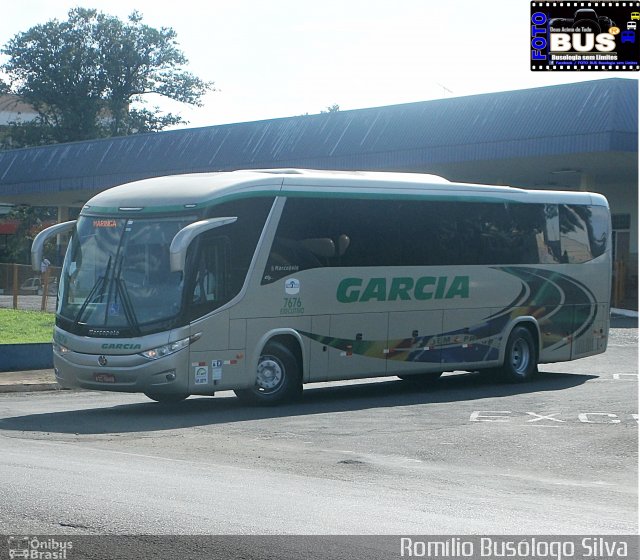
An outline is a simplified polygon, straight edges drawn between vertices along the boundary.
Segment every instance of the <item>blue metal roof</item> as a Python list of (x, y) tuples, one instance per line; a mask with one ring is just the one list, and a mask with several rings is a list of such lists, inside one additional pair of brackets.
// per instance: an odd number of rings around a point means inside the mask
[(614, 78), (571, 84), (340, 112), (145, 134), (0, 152), (0, 196), (81, 189), (99, 190), (136, 179), (169, 174), (249, 168), (296, 167), (348, 169), (425, 169), (436, 163), (533, 157), (551, 154), (602, 152), (638, 152), (638, 83), (634, 80)]

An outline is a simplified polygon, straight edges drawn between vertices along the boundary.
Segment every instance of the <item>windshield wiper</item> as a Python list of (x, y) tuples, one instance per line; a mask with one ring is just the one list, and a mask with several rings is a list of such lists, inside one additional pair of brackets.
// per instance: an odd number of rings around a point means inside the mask
[(116, 293), (120, 295), (120, 298), (123, 304), (126, 319), (131, 327), (134, 336), (140, 336), (141, 332), (138, 320), (135, 314), (134, 308), (131, 302), (129, 294), (124, 280), (119, 277), (115, 279), (116, 283)]
[(93, 302), (94, 296), (97, 294), (98, 290), (102, 290), (99, 296), (100, 298), (104, 297), (104, 289), (105, 282), (110, 270), (112, 260), (112, 256), (110, 256), (107, 265), (105, 269), (105, 273), (97, 279), (85, 300), (79, 310), (75, 317), (74, 322), (79, 323), (89, 304)]

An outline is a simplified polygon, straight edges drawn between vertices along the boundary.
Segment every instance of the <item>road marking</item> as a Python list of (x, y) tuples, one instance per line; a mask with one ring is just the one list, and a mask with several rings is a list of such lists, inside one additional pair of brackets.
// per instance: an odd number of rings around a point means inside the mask
[(508, 411), (473, 411), (470, 415), (469, 422), (500, 423), (505, 423), (546, 427), (561, 427), (577, 423), (602, 425), (607, 424), (625, 424), (634, 421), (639, 424), (639, 414), (616, 413), (602, 411), (586, 412), (579, 412), (575, 414), (563, 414), (559, 412), (547, 413), (542, 413), (527, 411), (520, 412)]
[[(578, 415), (579, 421), (586, 423), (621, 423), (621, 421), (616, 414), (608, 413), (593, 412), (591, 413), (582, 413)], [(591, 416), (603, 417), (607, 417), (613, 419), (608, 422), (599, 422), (591, 420), (590, 419)]]
[(555, 418), (553, 418), (559, 414), (560, 413), (553, 413), (549, 415), (541, 415), (534, 412), (526, 412), (526, 414), (533, 416), (537, 416), (537, 418), (534, 418), (530, 420), (527, 420), (527, 422), (536, 422), (547, 419), (556, 422), (562, 423), (565, 421), (560, 419)]
[(470, 421), (479, 422), (509, 422), (509, 418), (502, 415), (510, 415), (512, 411), (473, 411), (470, 417)]
[(616, 380), (621, 380), (638, 381), (638, 377), (639, 377), (637, 373), (616, 373), (614, 374), (613, 375), (613, 379)]

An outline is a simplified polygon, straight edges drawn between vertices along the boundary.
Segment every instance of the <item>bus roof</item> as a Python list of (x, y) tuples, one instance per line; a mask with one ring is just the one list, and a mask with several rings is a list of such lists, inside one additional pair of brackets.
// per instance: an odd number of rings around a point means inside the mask
[(170, 212), (185, 211), (202, 208), (227, 200), (252, 196), (309, 196), (315, 192), (324, 196), (344, 196), (457, 199), (480, 199), (496, 201), (540, 202), (608, 205), (604, 196), (584, 192), (529, 190), (511, 187), (451, 182), (439, 176), (427, 174), (360, 171), (336, 171), (297, 169), (261, 169), (211, 173), (197, 173), (156, 177), (124, 184), (104, 191), (90, 199), (83, 209), (83, 213)]

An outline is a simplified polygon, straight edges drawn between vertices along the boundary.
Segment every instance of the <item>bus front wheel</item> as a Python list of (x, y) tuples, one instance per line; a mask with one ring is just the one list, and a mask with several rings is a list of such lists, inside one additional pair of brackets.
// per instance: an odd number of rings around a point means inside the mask
[(264, 348), (258, 362), (254, 385), (248, 389), (235, 390), (237, 397), (244, 402), (251, 404), (264, 405), (274, 405), (289, 401), (300, 395), (302, 388), (300, 364), (289, 348), (278, 342), (270, 342)]
[(529, 329), (521, 326), (518, 326), (513, 329), (508, 339), (506, 348), (504, 364), (500, 370), (501, 375), (504, 380), (509, 382), (516, 383), (524, 382), (530, 380), (537, 372), (537, 353), (534, 338)]

